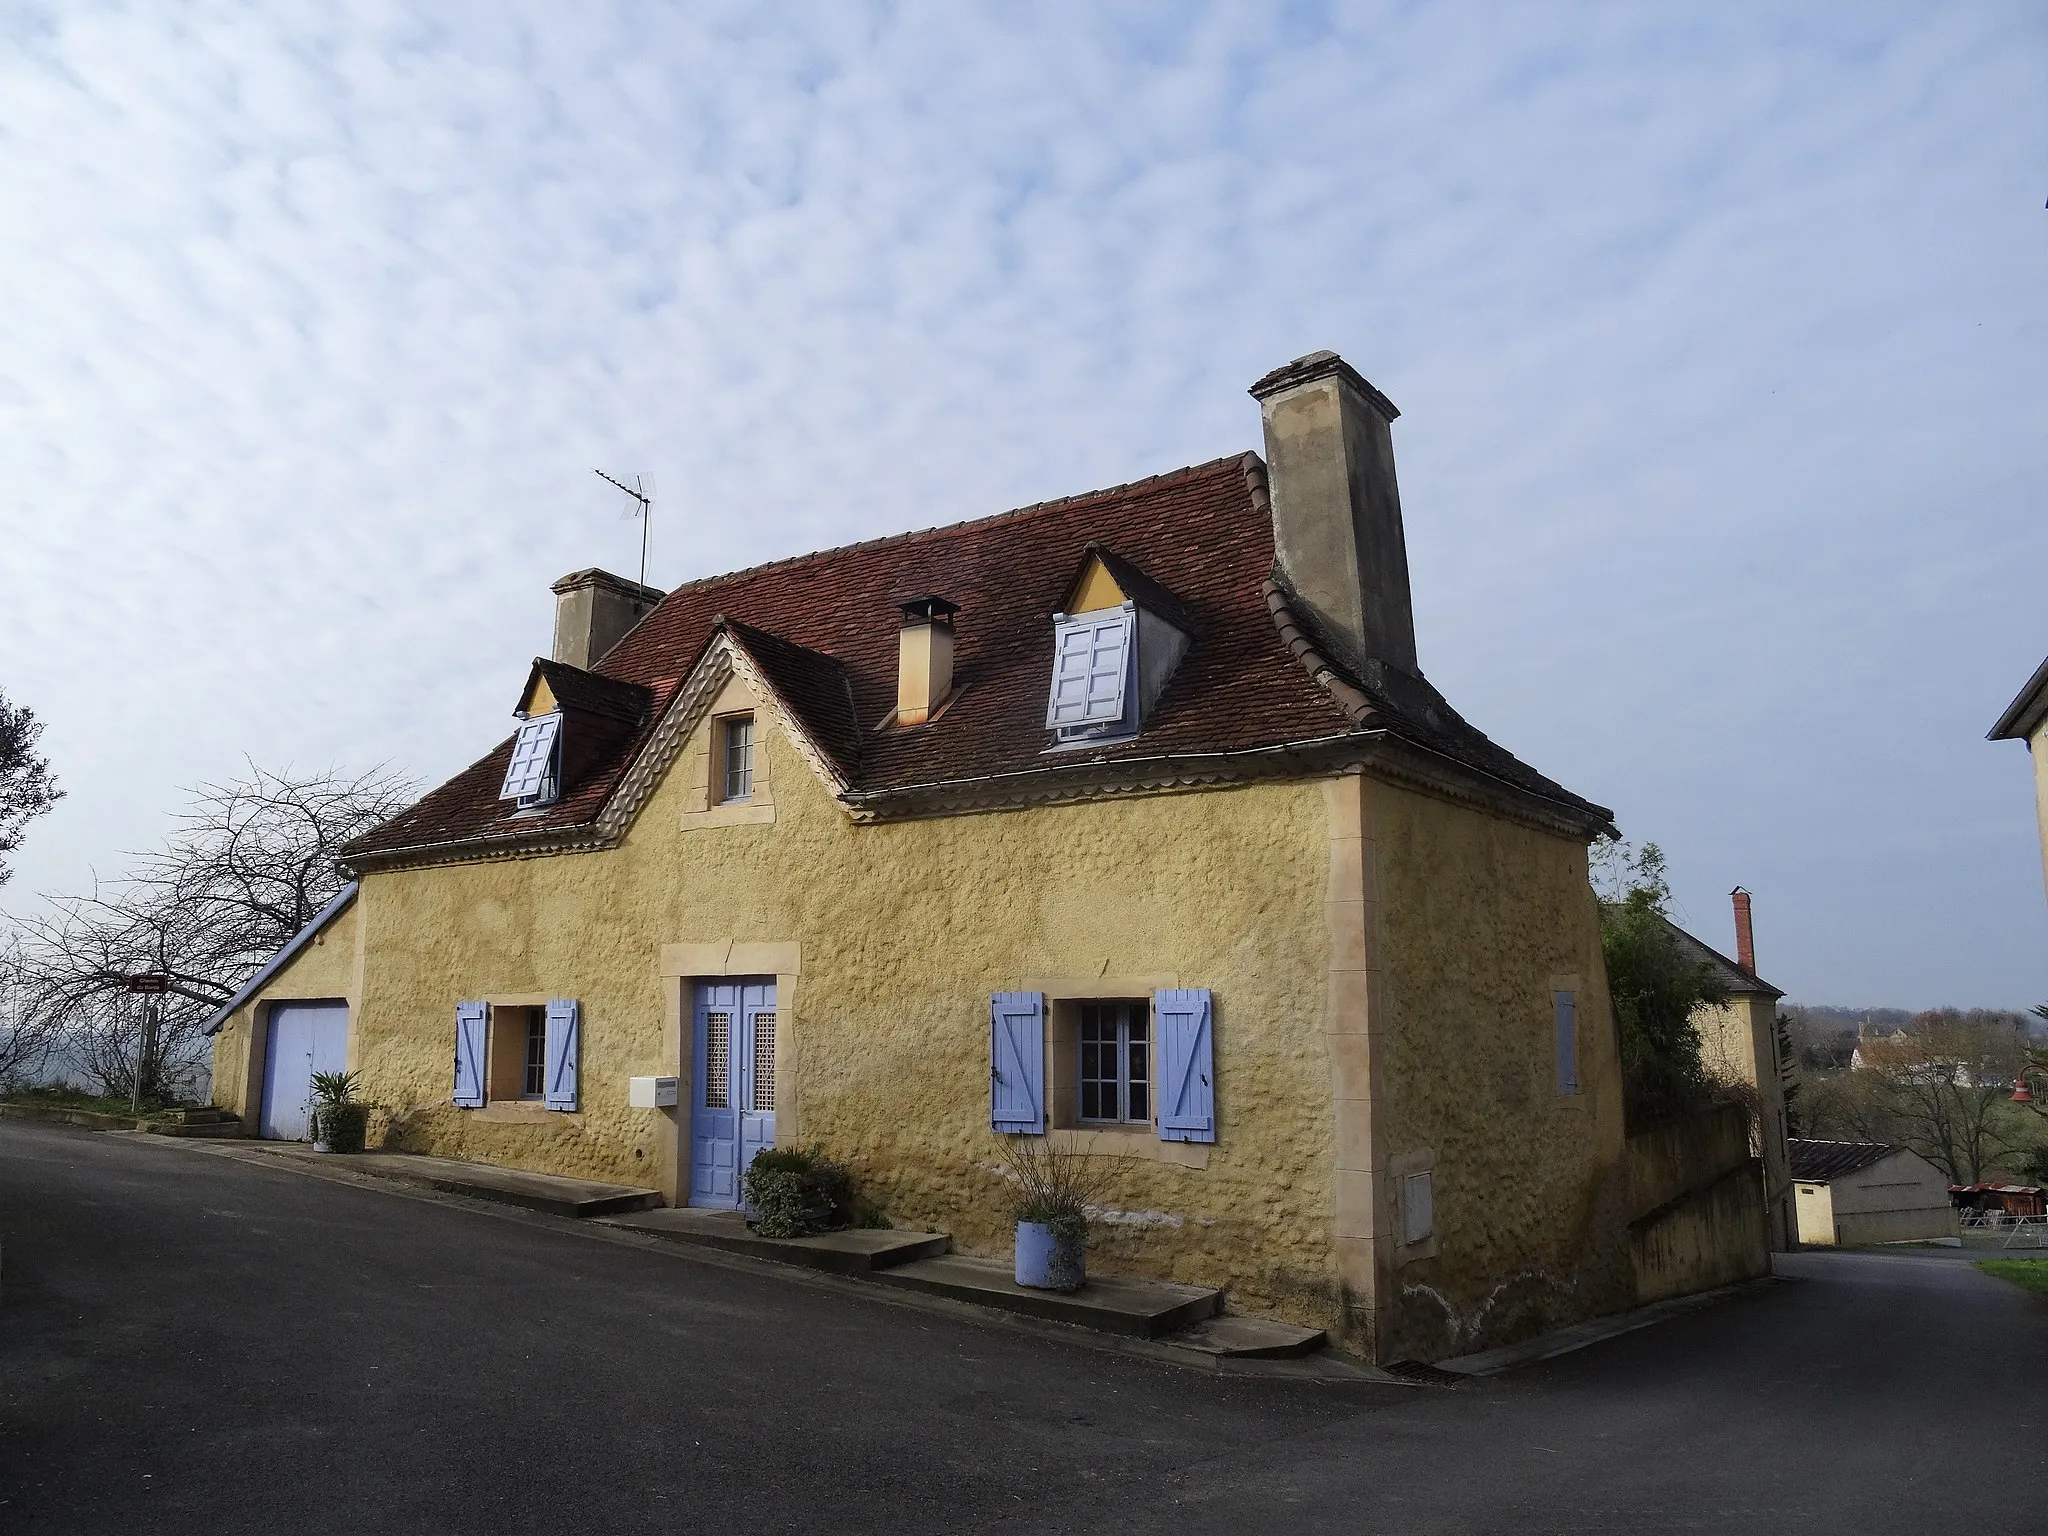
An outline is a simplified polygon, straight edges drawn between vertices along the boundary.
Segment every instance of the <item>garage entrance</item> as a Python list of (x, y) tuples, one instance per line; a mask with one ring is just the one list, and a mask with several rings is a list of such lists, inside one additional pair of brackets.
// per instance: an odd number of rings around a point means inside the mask
[(312, 1074), (346, 1071), (348, 1012), (345, 1000), (279, 1002), (270, 1005), (260, 1125), (262, 1138), (307, 1141), (311, 1133)]

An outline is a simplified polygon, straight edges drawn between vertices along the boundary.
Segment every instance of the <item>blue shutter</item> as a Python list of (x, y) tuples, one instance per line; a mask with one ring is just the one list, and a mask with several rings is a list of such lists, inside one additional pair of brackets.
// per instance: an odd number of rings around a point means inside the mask
[(547, 1004), (545, 1030), (545, 1107), (552, 1111), (576, 1112), (578, 1107), (579, 1004), (574, 1000), (555, 999)]
[(997, 1133), (1042, 1134), (1045, 1128), (1044, 1101), (1044, 999), (1040, 993), (996, 993), (991, 1004), (991, 1127)]
[(1576, 1047), (1576, 1000), (1574, 991), (1560, 990), (1553, 993), (1557, 1092), (1561, 1095), (1577, 1094), (1578, 1090)]
[(1211, 1143), (1217, 1141), (1214, 1102), (1213, 1035), (1211, 993), (1206, 989), (1167, 989), (1156, 992), (1154, 1001), (1161, 1075), (1159, 1133), (1160, 1140)]
[(486, 1099), (483, 1073), (486, 1049), (487, 1005), (478, 1000), (457, 1003), (453, 1101), (454, 1107), (473, 1108), (483, 1106)]
[(524, 803), (550, 798), (549, 792), (562, 717), (559, 711), (525, 720), (517, 733), (499, 797)]

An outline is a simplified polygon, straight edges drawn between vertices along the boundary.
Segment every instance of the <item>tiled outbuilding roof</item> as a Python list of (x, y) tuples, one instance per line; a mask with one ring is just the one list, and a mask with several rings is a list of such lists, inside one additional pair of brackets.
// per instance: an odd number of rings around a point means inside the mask
[[(1460, 719), (1425, 682), (1401, 674), (1395, 679), (1350, 679), (1350, 697), (1370, 707), (1348, 709), (1283, 636), (1265, 592), (1275, 562), (1262, 463), (1248, 454), (992, 517), (776, 562), (675, 588), (595, 669), (600, 676), (647, 690), (648, 708), (602, 770), (589, 773), (549, 808), (519, 812), (497, 799), (510, 740), (345, 851), (352, 859), (506, 834), (560, 831), (591, 825), (720, 631), (741, 646), (843, 779), (848, 793), (869, 804), (893, 792), (1023, 772), (1084, 773), (1121, 760), (1248, 752), (1384, 731), (1543, 803), (1548, 813), (1594, 830), (1610, 816), (1519, 762)], [(1091, 543), (1169, 594), (1195, 638), (1136, 739), (1050, 756), (1044, 721), (1053, 650), (1053, 616)], [(885, 726), (896, 704), (899, 604), (930, 595), (957, 603), (952, 701), (930, 724), (908, 729)]]
[(1798, 1181), (1823, 1183), (1872, 1166), (1901, 1150), (1889, 1144), (1861, 1142), (1846, 1142), (1792, 1138), (1787, 1143), (1791, 1176)]

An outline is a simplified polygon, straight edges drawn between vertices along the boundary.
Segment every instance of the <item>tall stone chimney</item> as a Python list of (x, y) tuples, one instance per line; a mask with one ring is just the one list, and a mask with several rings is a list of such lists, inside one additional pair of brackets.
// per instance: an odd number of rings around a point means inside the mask
[(1250, 393), (1261, 402), (1277, 558), (1281, 571), (1332, 641), (1351, 652), (1352, 663), (1380, 662), (1418, 675), (1407, 558), (1390, 429), (1399, 411), (1387, 398), (1333, 352), (1321, 350), (1276, 369), (1252, 386)]
[(662, 600), (663, 592), (594, 567), (566, 575), (551, 586), (557, 601), (552, 659), (589, 671)]
[(1744, 970), (1754, 975), (1756, 971), (1752, 926), (1751, 893), (1739, 886), (1731, 892), (1736, 939), (1737, 961)]
[(895, 723), (905, 726), (924, 724), (946, 701), (952, 690), (955, 603), (933, 596), (900, 604), (898, 702)]

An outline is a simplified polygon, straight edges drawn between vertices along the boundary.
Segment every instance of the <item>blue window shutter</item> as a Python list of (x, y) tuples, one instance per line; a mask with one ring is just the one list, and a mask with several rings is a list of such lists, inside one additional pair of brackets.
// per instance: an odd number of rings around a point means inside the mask
[(1557, 1092), (1561, 1095), (1577, 1094), (1578, 1088), (1576, 1033), (1576, 999), (1574, 991), (1560, 990), (1553, 993)]
[(1112, 725), (1125, 719), (1136, 611), (1128, 604), (1121, 610), (1063, 618), (1056, 624), (1054, 669), (1046, 719), (1047, 728), (1066, 728), (1090, 725)]
[(488, 1008), (482, 1001), (466, 1001), (457, 1003), (453, 1098), (454, 1107), (481, 1108), (485, 1102), (484, 1070)]
[(1212, 1000), (1208, 989), (1164, 989), (1154, 995), (1160, 1067), (1159, 1139), (1169, 1141), (1213, 1143), (1217, 1140), (1214, 1095)]
[(545, 1030), (545, 1108), (553, 1111), (576, 1112), (578, 1108), (579, 1004), (576, 1000), (555, 999), (547, 1003)]
[(1007, 992), (995, 994), (991, 1006), (991, 1127), (997, 1133), (1042, 1134), (1045, 1128), (1044, 1099), (1044, 998), (1040, 993)]

